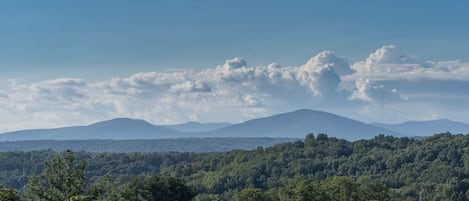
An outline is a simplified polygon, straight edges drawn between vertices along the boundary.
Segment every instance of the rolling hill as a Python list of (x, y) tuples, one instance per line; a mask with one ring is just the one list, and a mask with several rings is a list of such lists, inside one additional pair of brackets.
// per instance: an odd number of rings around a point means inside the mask
[(0, 134), (0, 141), (43, 140), (62, 140), (107, 139), (123, 140), (132, 139), (154, 139), (177, 138), (227, 137), (260, 137), (283, 138), (302, 138), (309, 133), (325, 133), (331, 136), (348, 140), (369, 139), (379, 134), (396, 135), (400, 133), (383, 128), (333, 114), (325, 112), (304, 109), (287, 113), (279, 114), (267, 117), (249, 120), (238, 124), (216, 123), (204, 123), (191, 122), (184, 124), (160, 126), (151, 124), (143, 120), (121, 118), (100, 122), (86, 126), (78, 126), (50, 129), (46, 129), (24, 130)]
[(104, 153), (105, 152), (127, 153), (134, 152), (144, 153), (159, 152), (219, 152), (230, 151), (235, 149), (250, 150), (260, 147), (268, 147), (282, 143), (295, 141), (301, 139), (287, 138), (181, 138), (179, 139), (155, 139), (133, 140), (52, 140), (39, 140), (17, 141), (0, 141), (0, 152), (13, 151), (22, 151), (49, 150), (60, 152), (67, 150)]
[(224, 128), (209, 132), (209, 136), (226, 137), (230, 136), (245, 137), (281, 137), (302, 138), (308, 133), (324, 133), (335, 137), (349, 140), (368, 139), (380, 134), (398, 135), (396, 132), (337, 115), (325, 112), (304, 109), (295, 111), (257, 119), (250, 120), (239, 124), (235, 124)]
[(446, 132), (468, 134), (469, 132), (469, 125), (462, 122), (447, 120), (449, 119), (438, 119), (440, 120), (420, 121), (410, 121), (402, 123), (395, 124), (373, 123), (373, 125), (391, 130), (404, 135), (413, 136), (429, 136), (437, 133), (441, 133)]
[(163, 127), (154, 125), (142, 120), (123, 118), (120, 118), (96, 123), (86, 126), (78, 126), (48, 129), (43, 129), (25, 130), (6, 133), (0, 135), (0, 140), (3, 141), (37, 140), (65, 140), (88, 139), (150, 139), (173, 138), (190, 137), (190, 134), (180, 132)]

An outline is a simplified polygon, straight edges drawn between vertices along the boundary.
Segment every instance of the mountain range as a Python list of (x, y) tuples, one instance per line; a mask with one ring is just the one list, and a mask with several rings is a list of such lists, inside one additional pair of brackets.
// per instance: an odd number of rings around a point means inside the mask
[(331, 136), (348, 140), (368, 139), (380, 134), (400, 136), (420, 136), (449, 131), (455, 133), (469, 133), (469, 125), (460, 122), (456, 122), (448, 120), (420, 121), (407, 122), (399, 124), (391, 124), (375, 123), (369, 124), (326, 112), (304, 109), (291, 112), (260, 118), (249, 120), (238, 124), (222, 123), (207, 123), (189, 122), (184, 124), (168, 125), (154, 125), (142, 120), (125, 118), (121, 118), (104, 121), (85, 126), (77, 126), (48, 129), (37, 129), (16, 131), (0, 134), (0, 141), (46, 140), (73, 140), (96, 139), (113, 139), (117, 140), (132, 139), (159, 139), (182, 138), (227, 137), (264, 137), (287, 138), (302, 138), (309, 133), (325, 133)]
[(418, 121), (409, 121), (401, 123), (395, 124), (373, 123), (371, 124), (373, 125), (390, 130), (394, 131), (403, 135), (410, 136), (426, 136), (445, 132), (469, 134), (469, 125), (462, 122), (447, 120), (449, 119), (438, 119), (440, 120)]
[(168, 125), (164, 125), (164, 127), (181, 132), (205, 132), (215, 130), (232, 125), (231, 123), (218, 122), (216, 123), (204, 123), (189, 121), (189, 122), (181, 124)]
[(268, 135), (268, 137), (287, 137), (304, 138), (305, 135), (309, 133), (324, 133), (338, 138), (350, 140), (365, 139), (371, 138), (379, 134), (398, 135), (398, 134), (392, 131), (354, 120), (330, 113), (303, 109), (292, 112), (275, 115), (251, 120), (238, 124), (231, 125), (223, 128), (208, 132), (209, 136), (227, 137), (234, 136), (245, 137), (261, 135)]

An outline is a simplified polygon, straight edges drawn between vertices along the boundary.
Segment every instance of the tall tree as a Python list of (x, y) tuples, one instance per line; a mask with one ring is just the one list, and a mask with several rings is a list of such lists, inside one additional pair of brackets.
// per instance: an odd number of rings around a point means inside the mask
[(69, 200), (73, 197), (81, 196), (85, 194), (86, 187), (85, 180), (85, 170), (87, 163), (85, 160), (76, 161), (73, 152), (69, 151), (65, 151), (62, 156), (59, 155), (55, 157), (50, 161), (45, 163), (45, 170), (39, 175), (35, 175), (31, 176), (26, 186), (26, 196), (28, 200), (39, 201), (60, 201)]
[(235, 193), (234, 200), (237, 201), (278, 201), (279, 199), (277, 196), (273, 195), (256, 188), (246, 188), (248, 189), (244, 189)]
[(189, 201), (193, 199), (198, 193), (191, 187), (187, 186), (183, 180), (182, 180), (167, 176), (155, 175), (151, 176), (142, 176), (136, 177), (128, 184), (124, 188), (122, 193), (122, 197), (126, 200), (156, 201)]

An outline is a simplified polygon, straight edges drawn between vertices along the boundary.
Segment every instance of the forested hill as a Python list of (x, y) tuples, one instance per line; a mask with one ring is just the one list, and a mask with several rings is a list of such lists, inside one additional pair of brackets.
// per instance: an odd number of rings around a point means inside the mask
[(166, 139), (129, 140), (41, 140), (19, 141), (12, 141), (0, 142), (0, 152), (5, 151), (26, 151), (51, 150), (60, 152), (65, 150), (95, 152), (116, 152), (120, 153), (139, 152), (215, 152), (230, 151), (236, 149), (250, 150), (260, 146), (266, 147), (281, 143), (299, 140), (292, 138), (247, 138), (249, 137), (241, 138), (225, 137), (227, 138), (188, 138)]
[[(331, 199), (335, 196), (349, 200), (425, 200), (469, 200), (469, 136), (445, 133), (419, 140), (408, 138), (399, 138), (381, 135), (369, 140), (349, 141), (329, 137), (323, 134), (307, 135), (304, 140), (281, 144), (265, 148), (260, 147), (250, 151), (237, 150), (223, 153), (168, 153), (76, 153), (78, 158), (88, 160), (87, 177), (91, 180), (107, 173), (115, 177), (115, 181), (127, 181), (129, 177), (136, 175), (158, 173), (168, 174), (174, 177), (185, 179), (189, 185), (197, 188), (198, 194), (195, 200), (230, 200), (247, 192), (265, 192), (279, 200), (287, 200), (301, 192), (316, 192), (307, 195), (312, 197), (325, 196)], [(0, 181), (11, 187), (20, 188), (26, 183), (28, 175), (42, 171), (44, 161), (48, 160), (55, 153), (48, 151), (34, 152), (8, 152), (0, 153)], [(371, 186), (364, 185), (363, 181), (377, 183)], [(307, 185), (304, 189), (295, 187)]]

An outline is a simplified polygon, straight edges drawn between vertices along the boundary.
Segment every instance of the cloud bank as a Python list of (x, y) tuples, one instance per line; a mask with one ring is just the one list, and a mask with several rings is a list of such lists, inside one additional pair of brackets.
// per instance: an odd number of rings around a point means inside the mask
[(14, 82), (0, 93), (0, 131), (84, 124), (117, 117), (141, 118), (156, 124), (178, 123), (188, 121), (224, 121), (237, 122), (253, 118), (301, 108), (308, 108), (332, 112), (366, 121), (395, 121), (432, 119), (445, 117), (469, 122), (468, 116), (464, 115), (469, 108), (465, 103), (469, 98), (469, 64), (461, 61), (421, 61), (418, 57), (404, 54), (398, 47), (390, 45), (378, 49), (362, 61), (350, 64), (345, 57), (331, 51), (324, 51), (314, 55), (301, 66), (284, 66), (274, 63), (263, 66), (250, 66), (248, 62), (239, 57), (228, 60), (218, 66), (198, 71), (186, 70), (167, 72), (143, 72), (125, 77), (114, 77), (104, 80), (91, 82), (78, 78), (61, 78), (26, 84)]

